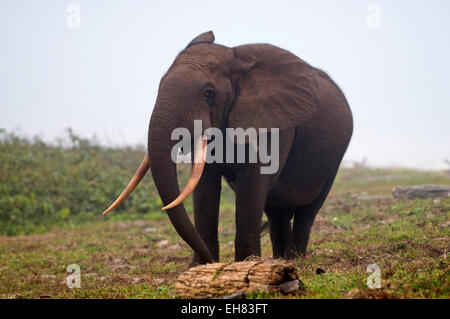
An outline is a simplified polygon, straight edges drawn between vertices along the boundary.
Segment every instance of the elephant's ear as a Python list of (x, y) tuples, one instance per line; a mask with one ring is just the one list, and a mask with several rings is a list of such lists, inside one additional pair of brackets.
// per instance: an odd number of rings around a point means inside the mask
[(302, 124), (312, 116), (316, 109), (317, 83), (314, 78), (313, 71), (309, 65), (288, 51), (266, 44), (240, 46), (233, 48), (234, 54), (234, 65), (231, 69), (235, 76), (235, 85), (240, 88), (236, 104), (232, 108), (228, 117), (228, 126), (235, 128), (241, 127), (245, 129), (252, 127), (256, 129), (263, 128), (278, 128), (282, 130)]
[(188, 44), (186, 48), (187, 48), (195, 44), (204, 43), (213, 43), (215, 39), (215, 37), (212, 31), (208, 31), (199, 35), (195, 38)]

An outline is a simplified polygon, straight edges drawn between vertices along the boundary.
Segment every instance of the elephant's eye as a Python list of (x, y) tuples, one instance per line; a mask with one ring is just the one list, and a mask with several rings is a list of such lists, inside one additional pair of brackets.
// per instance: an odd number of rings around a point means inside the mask
[(204, 94), (204, 98), (208, 105), (211, 107), (215, 104), (215, 92), (213, 90), (209, 89), (207, 90), (206, 90)]

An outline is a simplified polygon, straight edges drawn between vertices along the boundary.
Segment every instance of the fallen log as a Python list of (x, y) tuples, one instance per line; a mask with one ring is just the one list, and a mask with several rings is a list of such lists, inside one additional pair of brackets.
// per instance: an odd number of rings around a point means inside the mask
[(216, 263), (197, 266), (190, 269), (180, 275), (175, 286), (176, 289), (175, 294), (178, 298), (211, 298), (237, 294), (237, 295), (254, 292), (281, 293), (287, 294), (299, 290), (299, 285), (298, 272), (294, 265), (284, 260), (252, 260), (250, 261), (227, 263)]
[(450, 185), (417, 185), (419, 186), (402, 187), (398, 187), (393, 190), (394, 197), (399, 198), (413, 199), (416, 198), (425, 198), (446, 197), (450, 197)]

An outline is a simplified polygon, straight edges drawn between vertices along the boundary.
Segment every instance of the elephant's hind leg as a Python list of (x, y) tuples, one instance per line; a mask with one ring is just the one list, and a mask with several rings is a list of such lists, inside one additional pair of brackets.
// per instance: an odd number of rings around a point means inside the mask
[(322, 206), (325, 201), (333, 183), (334, 177), (328, 181), (319, 195), (315, 200), (308, 204), (303, 206), (299, 206), (295, 208), (293, 230), (293, 240), (294, 246), (295, 251), (298, 256), (305, 256), (306, 254), (307, 245), (309, 240), (311, 228), (313, 224), (316, 215)]
[(270, 236), (272, 244), (273, 258), (281, 258), (290, 259), (295, 257), (292, 253), (293, 241), (291, 223), (290, 221), (292, 217), (294, 212), (294, 208), (286, 208), (266, 206), (265, 211), (269, 221), (270, 229)]

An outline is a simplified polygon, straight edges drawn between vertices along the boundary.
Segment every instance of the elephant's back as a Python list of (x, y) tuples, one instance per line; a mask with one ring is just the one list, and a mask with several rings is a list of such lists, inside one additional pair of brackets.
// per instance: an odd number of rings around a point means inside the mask
[(315, 74), (315, 79), (317, 83), (317, 109), (316, 113), (305, 125), (306, 133), (314, 134), (317, 129), (323, 133), (324, 143), (328, 144), (332, 140), (335, 144), (336, 148), (340, 148), (343, 154), (345, 151), (351, 138), (353, 131), (353, 118), (350, 107), (344, 94), (340, 88), (333, 80), (330, 76), (320, 69), (311, 67)]

